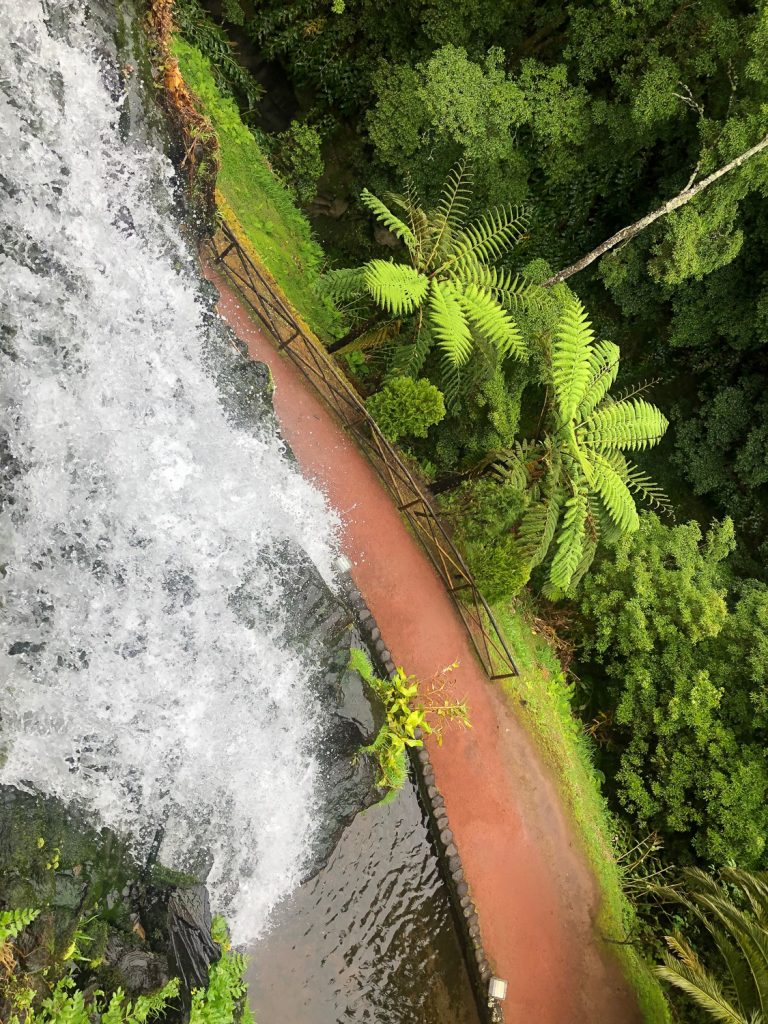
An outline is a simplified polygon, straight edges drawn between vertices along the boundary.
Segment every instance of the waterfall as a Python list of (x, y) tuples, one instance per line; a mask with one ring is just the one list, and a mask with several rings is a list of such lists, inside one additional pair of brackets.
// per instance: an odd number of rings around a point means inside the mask
[[(0, 0), (0, 493), (5, 499), (0, 518), (0, 781), (75, 801), (102, 823), (131, 836), (144, 852), (159, 826), (164, 826), (162, 860), (177, 869), (193, 864), (196, 851), (207, 851), (213, 905), (231, 917), (237, 941), (258, 935), (277, 901), (297, 884), (312, 846), (324, 712), (313, 692), (314, 652), (286, 640), (286, 550), (304, 549), (327, 581), (332, 580), (337, 522), (322, 495), (300, 476), (267, 415), (256, 424), (232, 413), (216, 379), (228, 340), (206, 306), (194, 262), (174, 217), (174, 170), (146, 133), (126, 129), (126, 101), (108, 39), (86, 15), (86, 0)], [(259, 595), (245, 617), (237, 604), (243, 588)]]

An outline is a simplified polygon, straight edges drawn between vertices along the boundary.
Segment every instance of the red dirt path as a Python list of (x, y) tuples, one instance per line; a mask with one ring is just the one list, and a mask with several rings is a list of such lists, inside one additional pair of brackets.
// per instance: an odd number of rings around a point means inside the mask
[(221, 292), (219, 310), (257, 359), (270, 364), (275, 384), (274, 405), (285, 436), (306, 475), (322, 489), (344, 520), (342, 547), (353, 564), (352, 576), (373, 614), (397, 664), (424, 679), (456, 659), (461, 667), (452, 675), (455, 691), (469, 701), (472, 730), (450, 730), (442, 747), (430, 743), (432, 761), (479, 916), (484, 945), (495, 972), (510, 982), (504, 1009), (508, 1024), (634, 1024), (642, 1018), (617, 965), (592, 927), (598, 900), (595, 882), (575, 841), (555, 786), (531, 740), (512, 713), (497, 685), (489, 681), (475, 658), (463, 626), (442, 583), (416, 540), (411, 536), (371, 466), (289, 360), (279, 355), (222, 279), (209, 267), (205, 272)]

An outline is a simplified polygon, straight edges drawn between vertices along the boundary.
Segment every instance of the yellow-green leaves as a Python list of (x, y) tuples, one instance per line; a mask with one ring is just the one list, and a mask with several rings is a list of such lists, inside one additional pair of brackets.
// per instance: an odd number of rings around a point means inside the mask
[(578, 300), (572, 299), (566, 306), (556, 332), (552, 353), (551, 369), (556, 401), (563, 421), (568, 422), (573, 420), (594, 376), (592, 357), (594, 334), (583, 306)]
[(377, 305), (395, 316), (412, 313), (417, 306), (421, 304), (426, 296), (429, 285), (428, 279), (413, 268), (405, 264), (397, 264), (375, 258), (366, 264), (364, 270), (365, 287)]

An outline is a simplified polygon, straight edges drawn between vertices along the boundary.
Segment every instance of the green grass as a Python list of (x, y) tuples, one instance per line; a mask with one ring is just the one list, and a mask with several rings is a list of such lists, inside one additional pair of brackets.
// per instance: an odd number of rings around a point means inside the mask
[(340, 333), (339, 315), (328, 300), (318, 295), (316, 287), (325, 258), (323, 251), (312, 235), (310, 224), (294, 203), (291, 194), (273, 173), (253, 134), (242, 121), (236, 103), (221, 94), (216, 84), (210, 62), (198, 49), (176, 36), (172, 48), (184, 80), (200, 102), (200, 111), (211, 120), (219, 141), (221, 166), (217, 181), (217, 190), (235, 217), (251, 244), (290, 302), (315, 333), (326, 340)]
[[(593, 765), (589, 740), (571, 710), (570, 688), (565, 680), (555, 653), (545, 639), (533, 630), (531, 613), (521, 603), (518, 608), (502, 602), (493, 608), (494, 615), (516, 657), (522, 675), (502, 683), (511, 705), (533, 736), (545, 760), (552, 769), (600, 889), (601, 903), (597, 924), (600, 934), (611, 939), (624, 940), (631, 930), (635, 919), (634, 910), (623, 892), (620, 872), (612, 848), (613, 820), (601, 791), (601, 777)], [(660, 983), (651, 973), (646, 962), (632, 946), (612, 945), (613, 950), (628, 981), (635, 990), (644, 1019), (650, 1024), (664, 1024), (672, 1019)]]

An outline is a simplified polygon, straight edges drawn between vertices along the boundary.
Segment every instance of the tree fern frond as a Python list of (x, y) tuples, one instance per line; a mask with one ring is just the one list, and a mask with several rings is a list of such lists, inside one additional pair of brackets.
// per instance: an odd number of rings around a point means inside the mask
[(377, 304), (395, 316), (411, 313), (425, 298), (429, 285), (428, 279), (409, 265), (374, 259), (365, 264), (364, 269), (366, 289)]
[(585, 535), (581, 559), (575, 569), (567, 591), (569, 596), (574, 596), (579, 584), (589, 570), (594, 560), (601, 535), (598, 515), (592, 509), (592, 501), (589, 501), (589, 511), (585, 523)]
[(455, 236), (451, 252), (439, 270), (443, 272), (455, 272), (461, 267), (474, 267), (479, 262), (498, 259), (522, 237), (528, 225), (529, 215), (524, 209), (508, 207), (496, 207), (470, 224)]
[(459, 301), (465, 313), (477, 331), (494, 344), (502, 356), (511, 355), (518, 359), (525, 359), (528, 353), (519, 329), (506, 310), (487, 292), (472, 284), (468, 284), (458, 291)]
[(468, 210), (472, 192), (472, 172), (466, 160), (462, 159), (450, 171), (443, 188), (442, 194), (432, 218), (432, 223), (429, 254), (426, 261), (428, 266), (442, 260), (448, 250), (451, 240), (460, 229)]
[(558, 491), (545, 493), (538, 501), (533, 501), (524, 514), (518, 529), (517, 550), (530, 567), (533, 568), (540, 564), (545, 558), (554, 538), (560, 516), (562, 504), (562, 496)]
[(321, 293), (325, 294), (335, 301), (344, 301), (361, 295), (365, 289), (365, 267), (330, 270), (321, 278), (318, 286)]
[(414, 234), (407, 224), (393, 214), (391, 210), (381, 200), (364, 188), (359, 198), (363, 205), (373, 213), (377, 220), (398, 237), (412, 251), (416, 246), (416, 239)]
[(460, 367), (444, 355), (441, 361), (440, 370), (440, 389), (443, 394), (446, 408), (449, 413), (454, 413), (458, 411), (461, 402), (463, 380)]
[(578, 491), (565, 502), (562, 526), (557, 537), (557, 549), (552, 560), (549, 573), (549, 583), (563, 592), (567, 591), (583, 556), (586, 536), (586, 522), (589, 509), (586, 496)]
[(592, 347), (589, 356), (591, 376), (584, 397), (577, 410), (577, 419), (581, 421), (588, 417), (592, 412), (603, 400), (616, 379), (619, 369), (620, 351), (618, 346), (611, 342), (601, 341)]
[(624, 533), (633, 533), (639, 528), (639, 519), (633, 498), (626, 484), (607, 459), (596, 453), (593, 459), (593, 485), (600, 497), (610, 517), (618, 528)]
[(642, 399), (635, 398), (630, 400), (612, 403), (605, 403), (588, 417), (578, 430), (583, 443), (598, 450), (614, 449), (627, 450), (639, 450), (655, 446), (661, 440), (669, 425), (668, 421), (658, 408)]
[(418, 319), (412, 343), (401, 346), (395, 352), (391, 366), (391, 373), (400, 374), (417, 378), (422, 369), (433, 343), (433, 337), (420, 309)]
[(556, 402), (563, 421), (568, 422), (574, 419), (580, 405), (584, 400), (593, 375), (592, 346), (595, 338), (583, 306), (577, 299), (572, 299), (564, 310), (556, 331), (552, 354), (552, 376)]
[(399, 335), (402, 325), (402, 320), (394, 320), (377, 326), (354, 339), (342, 348), (337, 350), (339, 355), (343, 355), (358, 351), (366, 351), (383, 346)]
[(630, 490), (658, 511), (669, 516), (674, 519), (674, 509), (672, 503), (661, 486), (656, 483), (648, 474), (626, 458), (619, 452), (609, 454), (608, 460)]
[(494, 475), (523, 491), (530, 483), (530, 469), (533, 462), (537, 461), (537, 457), (540, 453), (540, 447), (534, 442), (526, 440), (515, 442), (512, 448), (488, 454), (483, 465), (491, 467)]
[(478, 262), (462, 267), (461, 280), (474, 284), (490, 293), (501, 303), (507, 306), (526, 310), (539, 307), (543, 300), (543, 290), (522, 276), (506, 269), (489, 266)]
[(454, 287), (449, 283), (433, 279), (430, 288), (429, 306), (431, 326), (438, 343), (449, 362), (458, 367), (467, 362), (472, 350), (472, 335), (463, 310)]

